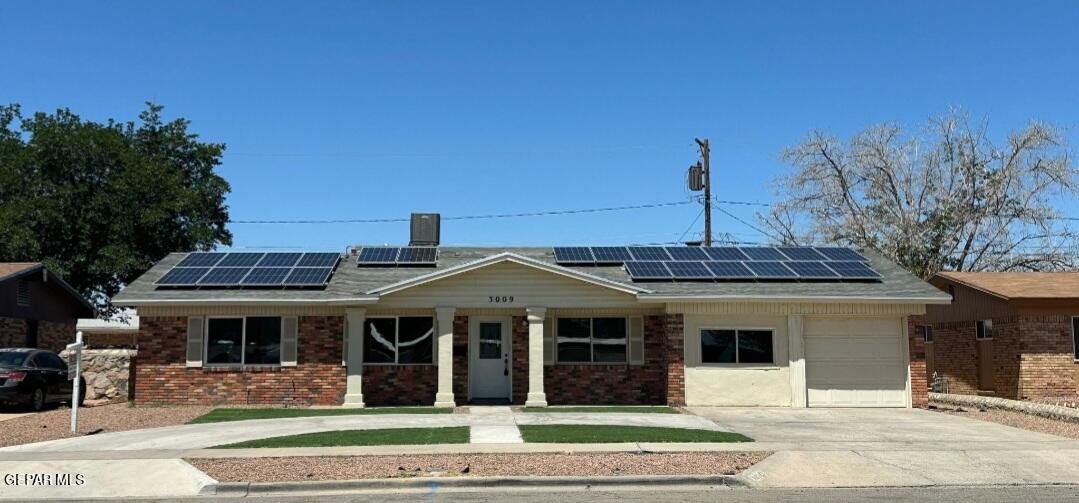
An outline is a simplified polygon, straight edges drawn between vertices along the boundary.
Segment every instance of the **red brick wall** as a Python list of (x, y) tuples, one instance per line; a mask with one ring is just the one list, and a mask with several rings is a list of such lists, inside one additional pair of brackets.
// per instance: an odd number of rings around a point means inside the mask
[(667, 314), (664, 319), (664, 326), (666, 349), (666, 396), (667, 404), (671, 406), (685, 406), (684, 341), (684, 319), (682, 314)]
[(453, 391), (456, 403), (462, 404), (467, 402), (469, 395), (469, 322), (468, 316), (455, 316), (453, 331)]
[(0, 317), (0, 348), (15, 347), (21, 347), (25, 345), (27, 328), (24, 319), (18, 318)]
[(916, 327), (925, 323), (921, 316), (910, 316), (908, 320), (908, 330), (911, 386), (912, 394), (912, 403), (914, 407), (924, 408), (928, 406), (928, 385), (926, 371), (926, 363), (924, 339)]
[(527, 316), (513, 316), (512, 321), (511, 346), (512, 350), (511, 361), (511, 390), (512, 403), (524, 405), (528, 392), (528, 378), (529, 358), (528, 341), (529, 333)]
[(946, 380), (947, 392), (959, 394), (977, 394), (978, 389), (977, 364), (977, 352), (975, 332), (975, 322), (971, 321), (938, 323), (934, 325), (934, 361), (935, 371)]
[(663, 316), (645, 316), (644, 321), (644, 365), (612, 364), (588, 364), (584, 365), (558, 364), (545, 367), (544, 386), (548, 403), (552, 405), (627, 404), (658, 405), (666, 403), (666, 334)]
[(127, 331), (120, 331), (118, 332), (108, 332), (84, 333), (84, 341), (88, 347), (97, 348), (136, 348), (137, 333)]
[(994, 385), (993, 390), (994, 396), (1015, 399), (1019, 398), (1019, 375), (1023, 341), (1026, 335), (1021, 333), (1018, 316), (1008, 316), (1006, 317), (992, 318), (993, 330), (991, 345), (993, 354), (992, 367)]
[(276, 405), (336, 405), (342, 403), (345, 389), (345, 369), (341, 364), (343, 341), (343, 317), (323, 316), (305, 316), (299, 318), (298, 366), (294, 367), (245, 368), (241, 369), (185, 368), (187, 317), (143, 317), (140, 321), (140, 340), (139, 362), (137, 366), (135, 399), (137, 404)]
[(363, 391), (365, 404), (372, 406), (399, 405), (419, 405), (430, 406), (434, 404), (437, 387), (437, 366), (431, 365), (364, 365), (363, 370)]
[(1022, 316), (1019, 321), (1022, 337), (1021, 353), (1019, 359), (1018, 397), (1023, 398), (1046, 398), (1075, 397), (1077, 390), (1076, 382), (1079, 365), (1074, 361), (1071, 316), (1054, 315), (1056, 316)]

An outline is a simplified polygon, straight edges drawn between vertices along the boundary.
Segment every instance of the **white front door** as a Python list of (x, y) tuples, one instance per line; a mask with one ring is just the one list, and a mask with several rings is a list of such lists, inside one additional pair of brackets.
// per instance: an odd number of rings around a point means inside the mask
[(470, 321), (470, 397), (474, 399), (510, 399), (510, 357), (511, 353), (510, 342), (510, 332), (511, 319), (507, 317), (473, 317)]

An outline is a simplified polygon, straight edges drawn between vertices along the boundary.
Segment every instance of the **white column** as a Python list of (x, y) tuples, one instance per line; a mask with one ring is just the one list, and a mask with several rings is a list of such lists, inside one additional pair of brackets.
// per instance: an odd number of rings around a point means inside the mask
[(529, 407), (546, 407), (547, 404), (543, 381), (544, 373), (543, 339), (544, 333), (544, 323), (546, 308), (542, 307), (531, 307), (526, 309), (528, 325), (528, 347), (529, 351), (528, 376), (528, 390), (525, 405)]
[(451, 307), (440, 307), (436, 309), (437, 332), (438, 336), (437, 345), (437, 369), (438, 375), (437, 390), (434, 407), (456, 407), (452, 386), (453, 368), (453, 331), (455, 308)]
[(792, 394), (791, 407), (798, 408), (807, 408), (807, 392), (806, 371), (804, 354), (803, 320), (801, 315), (789, 315), (788, 321), (789, 359), (791, 392)]
[(347, 308), (346, 313), (347, 327), (347, 354), (346, 358), (347, 372), (346, 394), (344, 400), (344, 407), (364, 407), (362, 388), (363, 337), (366, 314), (366, 308)]

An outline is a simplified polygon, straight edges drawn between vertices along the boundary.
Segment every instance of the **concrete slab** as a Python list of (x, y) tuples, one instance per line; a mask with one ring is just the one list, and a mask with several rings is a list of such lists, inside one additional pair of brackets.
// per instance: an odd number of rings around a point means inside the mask
[(732, 431), (706, 417), (687, 414), (629, 413), (522, 413), (516, 415), (517, 425), (569, 425), (576, 424), (599, 425), (662, 427), (697, 429), (717, 431)]
[(156, 459), (152, 460), (75, 460), (53, 461), (0, 461), (0, 480), (4, 481), (3, 489), (0, 493), (0, 500), (16, 500), (21, 501), (37, 499), (51, 500), (65, 498), (164, 497), (196, 496), (203, 487), (216, 481), (180, 459)]
[(470, 410), (470, 443), (477, 444), (518, 444), (523, 442), (520, 432), (515, 423), (515, 415), (509, 407), (495, 406), (493, 407), (475, 407)]

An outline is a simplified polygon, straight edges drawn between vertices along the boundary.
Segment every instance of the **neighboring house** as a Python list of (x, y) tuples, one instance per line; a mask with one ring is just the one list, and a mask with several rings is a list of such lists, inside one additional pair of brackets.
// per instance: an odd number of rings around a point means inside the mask
[(954, 297), (951, 306), (928, 306), (924, 324), (930, 328), (927, 336), (925, 326), (918, 326), (918, 332), (932, 341), (926, 345), (932, 368), (942, 379), (942, 384), (950, 393), (991, 395), (1013, 399), (1076, 397), (1079, 379), (1079, 352), (1077, 348), (1079, 323), (1079, 273), (1003, 272), (942, 272), (929, 281)]
[(134, 310), (126, 309), (109, 319), (92, 318), (78, 319), (77, 330), (83, 332), (84, 343), (90, 348), (128, 348), (133, 349), (137, 347), (137, 337), (139, 329), (139, 319)]
[[(876, 255), (866, 259), (847, 249), (701, 248), (690, 247), (506, 248), (410, 246), (401, 248), (361, 247), (347, 254), (231, 253), (171, 253), (114, 298), (115, 303), (136, 308), (140, 319), (136, 403), (212, 404), (435, 405), (500, 402), (538, 406), (553, 404), (642, 404), (817, 407), (924, 407), (927, 388), (921, 339), (914, 337), (910, 317), (923, 314), (926, 304), (949, 302), (947, 295)], [(435, 245), (438, 240), (418, 234), (414, 225), (412, 245)]]
[(41, 263), (0, 263), (0, 347), (34, 347), (58, 352), (75, 339), (76, 319), (94, 317), (94, 309), (80, 294), (58, 276), (53, 274)]

